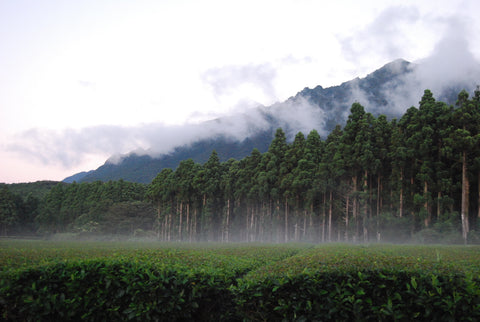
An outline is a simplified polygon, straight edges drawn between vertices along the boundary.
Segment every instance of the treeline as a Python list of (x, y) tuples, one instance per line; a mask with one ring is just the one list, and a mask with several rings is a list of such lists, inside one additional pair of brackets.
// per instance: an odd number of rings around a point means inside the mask
[[(201, 165), (190, 159), (182, 161), (176, 169), (163, 169), (149, 185), (119, 181), (104, 183), (60, 184), (51, 189), (45, 197), (32, 205), (27, 220), (38, 233), (73, 232), (142, 235), (168, 241), (267, 241), (271, 242), (304, 241), (322, 242), (337, 241), (404, 241), (413, 239), (420, 242), (479, 242), (478, 228), (480, 213), (480, 89), (472, 97), (465, 91), (460, 92), (455, 107), (435, 100), (430, 90), (425, 90), (418, 107), (410, 107), (400, 119), (388, 120), (383, 114), (375, 118), (358, 103), (353, 103), (345, 127), (338, 126), (323, 140), (315, 129), (306, 135), (299, 133), (288, 143), (283, 129), (277, 130), (267, 152), (261, 154), (256, 148), (244, 159), (221, 162), (214, 150), (205, 164)], [(16, 199), (6, 187), (0, 193), (0, 222), (4, 235), (20, 218), (12, 215), (15, 203), (3, 201)]]
[(256, 150), (242, 160), (231, 160), (221, 163), (215, 151), (203, 166), (190, 160), (182, 161), (176, 170), (165, 169), (156, 177), (148, 188), (147, 195), (157, 209), (157, 234), (163, 240), (277, 241), (334, 241), (411, 240), (413, 235), (419, 242), (463, 242), (476, 240), (477, 219), (480, 215), (480, 90), (470, 99), (466, 90), (460, 93), (455, 107), (436, 101), (430, 91), (426, 89), (417, 109), (411, 106), (399, 120), (389, 120), (383, 115), (376, 117), (369, 113), (358, 103), (353, 103), (345, 128), (338, 126), (323, 140), (315, 129), (308, 134), (298, 133), (292, 143), (288, 143), (283, 129), (278, 129), (268, 151), (262, 154)]
[(58, 183), (49, 189), (42, 199), (28, 194), (23, 197), (20, 193), (34, 184), (29, 184), (24, 187), (18, 187), (10, 188), (7, 184), (0, 190), (0, 222), (1, 228), (0, 235), (50, 235), (60, 233), (73, 233), (85, 237), (101, 234), (118, 235), (139, 235), (143, 237), (145, 233), (153, 229), (155, 212), (150, 202), (145, 200), (146, 186), (142, 184), (128, 182), (121, 180), (103, 183), (99, 181), (92, 183), (75, 183), (70, 184)]

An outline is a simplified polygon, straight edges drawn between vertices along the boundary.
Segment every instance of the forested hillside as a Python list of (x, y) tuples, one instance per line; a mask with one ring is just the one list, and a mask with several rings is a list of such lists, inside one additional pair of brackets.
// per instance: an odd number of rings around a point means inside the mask
[[(216, 150), (221, 160), (225, 161), (231, 158), (240, 159), (249, 154), (251, 150), (255, 147), (262, 151), (266, 151), (271, 140), (271, 129), (257, 134), (240, 142), (223, 137), (218, 137), (207, 140), (202, 140), (187, 146), (176, 147), (173, 152), (156, 158), (146, 155), (137, 155), (135, 152), (127, 156), (123, 156), (119, 163), (115, 163), (108, 161), (97, 169), (84, 174), (77, 182), (87, 182), (117, 180), (122, 179), (128, 181), (149, 184), (163, 168), (176, 168), (181, 160), (191, 158), (200, 163), (206, 162), (212, 149)], [(73, 182), (74, 176), (71, 178), (66, 178), (63, 182)]]
[(57, 183), (49, 188), (42, 199), (25, 192), (36, 188), (42, 191), (46, 184), (42, 182), (17, 185), (4, 185), (0, 190), (0, 236), (36, 236), (47, 236), (58, 233), (72, 233), (86, 236), (96, 233), (106, 234), (133, 235), (136, 229), (150, 230), (154, 226), (153, 209), (150, 203), (144, 201), (146, 185), (119, 180), (105, 183), (100, 182), (76, 184)]
[[(55, 186), (40, 204), (35, 222), (38, 231), (45, 233), (76, 231), (129, 235), (142, 234), (164, 240), (203, 241), (310, 241), (319, 242), (342, 241), (366, 242), (377, 241), (464, 242), (478, 242), (478, 231), (480, 209), (480, 90), (476, 90), (472, 99), (466, 91), (460, 92), (455, 107), (434, 99), (432, 92), (426, 89), (418, 107), (410, 107), (401, 118), (389, 120), (383, 115), (376, 117), (366, 111), (360, 103), (353, 103), (345, 127), (338, 126), (323, 139), (315, 129), (306, 135), (299, 132), (291, 143), (287, 142), (284, 131), (279, 127), (266, 153), (254, 149), (246, 158), (221, 162), (216, 151), (212, 152), (207, 162), (202, 165), (190, 159), (182, 161), (176, 169), (163, 169), (148, 186), (121, 181), (105, 183), (98, 182)], [(2, 221), (3, 232), (15, 219), (6, 220), (4, 215)]]

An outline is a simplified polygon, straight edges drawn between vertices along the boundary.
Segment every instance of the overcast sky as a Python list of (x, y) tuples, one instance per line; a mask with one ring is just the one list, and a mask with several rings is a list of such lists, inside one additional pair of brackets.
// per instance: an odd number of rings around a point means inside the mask
[(306, 87), (333, 86), (370, 72), (397, 58), (415, 62), (431, 56), (447, 33), (451, 39), (458, 33), (471, 58), (478, 62), (480, 55), (480, 1), (307, 1), (258, 1), (187, 1), (126, 1), (50, 1), (0, 0), (0, 182), (27, 182), (39, 180), (60, 180), (77, 172), (97, 168), (111, 155), (125, 153), (137, 149), (161, 148), (198, 134), (188, 131), (201, 121), (242, 112), (259, 104), (267, 105), (284, 100)]

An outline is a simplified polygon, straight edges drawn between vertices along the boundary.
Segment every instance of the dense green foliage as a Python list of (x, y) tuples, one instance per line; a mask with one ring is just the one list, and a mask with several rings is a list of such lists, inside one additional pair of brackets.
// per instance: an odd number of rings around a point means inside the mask
[(231, 288), (239, 277), (254, 269), (290, 257), (306, 246), (300, 245), (281, 246), (267, 245), (245, 245), (229, 246), (200, 244), (193, 246), (177, 244), (74, 243), (61, 243), (10, 241), (0, 243), (0, 307), (6, 320), (79, 320), (155, 320), (170, 321), (185, 320), (210, 321), (214, 319), (227, 320), (235, 319), (236, 314), (234, 298)]
[(64, 232), (68, 231), (93, 232), (99, 230), (106, 232), (132, 234), (137, 229), (151, 229), (153, 221), (152, 217), (153, 211), (147, 203), (142, 203), (145, 193), (145, 186), (120, 180), (106, 183), (97, 182), (88, 184), (80, 184), (58, 185), (54, 187), (46, 197), (42, 205), (40, 213), (36, 218), (40, 231), (51, 232)]
[(36, 229), (34, 222), (35, 218), (38, 214), (39, 207), (41, 202), (49, 192), (51, 188), (58, 184), (58, 182), (48, 181), (40, 181), (32, 183), (21, 183), (8, 185), (0, 183), (0, 236), (9, 234), (12, 235), (25, 234), (29, 235), (35, 233)]
[(265, 266), (246, 275), (238, 286), (242, 311), (250, 313), (248, 318), (252, 320), (305, 320), (309, 321), (368, 320), (425, 320), (444, 321), (475, 320), (479, 318), (480, 298), (478, 279), (479, 268), (475, 264), (480, 258), (477, 248), (402, 246), (385, 246), (355, 247), (343, 245), (329, 245), (307, 250), (284, 260), (271, 267)]
[(62, 183), (48, 184), (47, 190), (42, 182), (27, 184), (4, 185), (0, 190), (0, 235), (22, 235), (64, 233), (69, 232), (86, 237), (93, 233), (132, 235), (153, 229), (155, 211), (149, 202), (145, 201), (146, 185), (119, 180), (119, 181), (68, 184)]
[(38, 182), (24, 183), (20, 183), (8, 184), (0, 183), (0, 188), (8, 188), (9, 191), (15, 195), (26, 196), (30, 195), (38, 200), (42, 200), (54, 186), (55, 186), (60, 182), (54, 181), (36, 181)]
[(415, 239), (420, 242), (478, 242), (476, 229), (480, 208), (480, 91), (476, 91), (472, 100), (464, 90), (459, 94), (456, 108), (435, 100), (431, 92), (426, 90), (417, 108), (412, 106), (399, 120), (389, 120), (384, 116), (374, 117), (358, 103), (353, 103), (345, 128), (338, 126), (323, 141), (314, 129), (306, 137), (299, 132), (289, 144), (282, 129), (278, 129), (268, 151), (263, 154), (254, 149), (249, 157), (220, 163), (215, 150), (203, 166), (190, 160), (183, 161), (176, 170), (164, 169), (153, 181), (148, 190), (148, 196), (157, 209), (157, 235), (164, 240), (277, 241), (366, 241), (379, 240), (398, 241)]
[(480, 290), (479, 279), (480, 249), (476, 246), (394, 246), (390, 245), (356, 246), (341, 244), (314, 246), (307, 244), (211, 244), (135, 243), (65, 243), (14, 241), (0, 241), (0, 306), (3, 319), (10, 321), (27, 320), (123, 320), (146, 321), (152, 320), (171, 321), (193, 320), (198, 321), (226, 320), (233, 321), (274, 321), (405, 320), (463, 321), (480, 319)]
[(0, 192), (0, 232), (4, 235), (14, 233), (20, 225), (42, 234), (62, 233), (122, 235), (155, 238), (166, 241), (311, 241), (315, 242), (348, 241), (360, 242), (377, 241), (413, 241), (427, 243), (479, 243), (480, 237), (478, 233), (480, 206), (480, 89), (470, 98), (466, 90), (459, 93), (456, 107), (435, 100), (430, 90), (426, 90), (417, 107), (410, 107), (400, 119), (389, 120), (383, 115), (376, 117), (366, 112), (360, 103), (353, 103), (345, 127), (338, 126), (323, 140), (315, 129), (306, 136), (300, 131), (290, 143), (283, 130), (278, 128), (267, 152), (262, 153), (256, 149), (243, 159), (222, 161), (215, 149), (203, 165), (188, 159), (181, 162), (176, 169), (164, 168), (148, 186), (125, 181), (63, 184), (52, 187), (40, 200), (30, 194), (19, 196), (7, 185)]

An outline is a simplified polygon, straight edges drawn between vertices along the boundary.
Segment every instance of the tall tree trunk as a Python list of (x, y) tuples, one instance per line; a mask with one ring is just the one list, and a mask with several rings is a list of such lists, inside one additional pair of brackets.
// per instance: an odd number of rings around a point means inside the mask
[(304, 219), (303, 232), (302, 236), (303, 234), (303, 239), (305, 242), (306, 237), (307, 227), (307, 211), (308, 210), (304, 209)]
[(249, 222), (250, 208), (248, 202), (247, 204), (245, 218), (246, 219), (245, 234), (245, 241), (248, 242), (249, 240), (249, 233), (250, 235), (249, 228), (250, 227)]
[(173, 235), (172, 231), (173, 227), (173, 212), (172, 210), (169, 214), (169, 225), (168, 232), (169, 230), (168, 236), (169, 234), (168, 240), (171, 241), (172, 239), (172, 235)]
[(167, 241), (170, 241), (171, 233), (171, 212), (170, 210), (166, 217), (166, 229)]
[(425, 227), (429, 227), (431, 220), (431, 215), (429, 210), (428, 195), (428, 184), (426, 180), (424, 182), (424, 199), (425, 197), (424, 209), (426, 213), (426, 217), (424, 220)]
[(478, 188), (477, 205), (477, 218), (480, 218), (480, 172), (479, 170), (477, 175), (478, 177)]
[(376, 229), (377, 241), (379, 241), (379, 237), (380, 231), (379, 232), (380, 226), (380, 216), (382, 208), (382, 200), (381, 196), (382, 194), (382, 184), (381, 175), (378, 175), (377, 184), (377, 203), (376, 222)]
[(191, 242), (190, 225), (190, 202), (187, 202), (186, 208), (187, 206), (186, 215), (186, 233), (188, 236), (189, 242)]
[(275, 201), (275, 205), (277, 221), (276, 227), (277, 229), (277, 234), (276, 238), (277, 242), (279, 242), (284, 239), (284, 236), (282, 236), (283, 231), (282, 226), (282, 220), (280, 210), (280, 205), (281, 201), (280, 199), (276, 199)]
[[(270, 197), (269, 199), (268, 212), (268, 218), (271, 224), (272, 222), (273, 224), (273, 201)], [(270, 238), (269, 238), (272, 243), (274, 240), (274, 229), (273, 225), (269, 227), (270, 233)]]
[(166, 241), (167, 241), (168, 235), (168, 213), (164, 215), (163, 232), (163, 240)]
[(381, 177), (382, 176), (378, 175), (377, 182), (377, 200), (376, 213), (377, 219), (380, 215), (382, 202), (381, 198), (382, 188), (382, 184)]
[(325, 242), (325, 238), (326, 222), (326, 201), (327, 203), (326, 196), (326, 192), (324, 192), (323, 195), (322, 215), (322, 230), (321, 241), (324, 242)]
[(264, 230), (265, 228), (265, 219), (267, 208), (266, 203), (263, 199), (261, 206), (260, 212), (259, 215), (260, 215), (259, 220), (259, 228), (257, 240), (264, 241), (265, 243), (265, 234)]
[(349, 202), (350, 200), (349, 195), (347, 192), (346, 203), (345, 220), (345, 241), (348, 241), (349, 239), (349, 231), (348, 233), (349, 225)]
[(462, 156), (462, 199), (461, 212), (462, 232), (462, 236), (466, 245), (469, 229), (469, 220), (468, 216), (469, 200), (469, 182), (467, 174), (467, 163), (466, 152), (464, 149)]
[(353, 198), (352, 213), (354, 220), (355, 225), (355, 229), (354, 242), (357, 242), (359, 237), (359, 227), (357, 209), (357, 176), (355, 176), (352, 178), (353, 184)]
[(255, 241), (255, 207), (256, 206), (252, 205), (251, 210), (250, 231), (250, 241)]
[(182, 227), (183, 209), (183, 202), (180, 202), (179, 215), (178, 235), (178, 238), (181, 242), (182, 238)]
[(229, 223), (230, 219), (231, 205), (230, 198), (228, 198), (227, 201), (227, 212), (225, 226), (225, 241), (228, 242), (229, 242)]
[(285, 197), (285, 219), (284, 236), (284, 241), (287, 242), (288, 242), (288, 209), (288, 199), (289, 198)]
[(161, 232), (162, 240), (165, 241), (166, 241), (166, 220), (167, 216), (164, 212), (163, 219), (161, 225)]
[(332, 221), (333, 203), (333, 193), (330, 189), (329, 200), (329, 204), (328, 223), (328, 242), (331, 242), (332, 240)]
[(314, 207), (313, 202), (312, 200), (311, 207), (309, 215), (309, 224), (308, 233), (308, 237), (310, 241), (313, 241), (313, 233), (312, 235), (314, 225), (313, 224), (313, 217)]
[(198, 207), (195, 207), (192, 222), (192, 229), (190, 230), (191, 232), (191, 237), (192, 235), (194, 239), (197, 240), (197, 217)]
[(369, 204), (369, 202), (367, 202), (366, 197), (368, 190), (368, 172), (369, 171), (365, 170), (364, 179), (364, 196), (365, 194), (364, 201), (364, 212), (362, 220), (363, 232), (363, 236), (364, 242), (368, 241), (368, 234), (367, 219), (369, 216), (368, 208)]
[(157, 207), (157, 226), (158, 224), (157, 231), (157, 239), (160, 240), (161, 232), (161, 220), (160, 222), (161, 215), (161, 211), (160, 204), (158, 204)]
[(401, 168), (400, 179), (400, 190), (399, 207), (399, 217), (402, 218), (403, 216), (403, 209), (404, 203), (403, 198), (404, 200), (403, 178), (403, 167)]
[(437, 208), (436, 217), (437, 219), (440, 218), (442, 210), (441, 203), (442, 196), (442, 192), (440, 191), (438, 191), (437, 194)]

